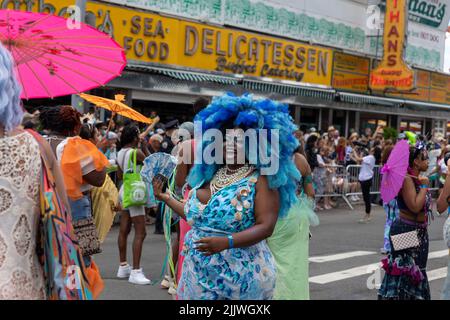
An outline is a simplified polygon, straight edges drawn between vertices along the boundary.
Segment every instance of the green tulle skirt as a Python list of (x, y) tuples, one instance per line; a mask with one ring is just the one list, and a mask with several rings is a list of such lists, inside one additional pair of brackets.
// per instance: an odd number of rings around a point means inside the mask
[(312, 201), (303, 196), (299, 200), (290, 210), (285, 218), (280, 218), (277, 223), (273, 234), (268, 240), (269, 247), (275, 259), (277, 272), (274, 299), (279, 300), (309, 300), (309, 264), (308, 260), (309, 256), (309, 233), (310, 225), (316, 226), (319, 222), (317, 217), (312, 209), (313, 205)]

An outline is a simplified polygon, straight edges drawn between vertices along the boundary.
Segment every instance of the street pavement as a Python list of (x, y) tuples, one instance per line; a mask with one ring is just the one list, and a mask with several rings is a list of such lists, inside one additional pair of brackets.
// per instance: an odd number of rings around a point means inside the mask
[[(376, 284), (381, 281), (383, 274), (374, 272), (383, 256), (379, 253), (383, 243), (383, 232), (385, 217), (383, 209), (377, 205), (373, 209), (373, 220), (366, 224), (359, 224), (358, 220), (363, 216), (363, 206), (357, 206), (353, 212), (341, 204), (339, 209), (319, 212), (320, 226), (311, 229), (312, 237), (310, 244), (310, 294), (312, 300), (377, 300)], [(153, 234), (154, 226), (148, 226), (148, 235), (145, 241), (142, 260), (143, 271), (157, 284), (146, 286), (139, 286), (133, 285), (124, 280), (115, 279), (118, 266), (118, 253), (117, 244), (118, 227), (113, 227), (103, 245), (103, 253), (95, 256), (105, 282), (105, 289), (100, 298), (110, 300), (173, 300), (172, 296), (159, 286), (160, 279), (164, 259), (166, 254), (164, 236)], [(428, 275), (430, 282), (432, 299), (439, 299), (441, 291), (447, 271), (448, 249), (443, 241), (442, 229), (445, 219), (443, 215), (435, 219), (429, 229), (430, 239), (430, 254), (428, 264)], [(133, 236), (133, 232), (129, 239), (129, 246), (128, 257), (131, 264), (131, 247)]]

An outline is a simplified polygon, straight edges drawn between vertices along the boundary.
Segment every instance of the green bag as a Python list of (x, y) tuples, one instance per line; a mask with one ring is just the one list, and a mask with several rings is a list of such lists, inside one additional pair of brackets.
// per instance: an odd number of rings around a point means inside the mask
[[(142, 206), (146, 205), (147, 201), (147, 188), (145, 183), (143, 182), (140, 174), (137, 170), (137, 150), (133, 150), (128, 162), (128, 166), (123, 175), (123, 184), (124, 188), (123, 199), (123, 207), (128, 208), (134, 206)], [(133, 158), (133, 172), (128, 172), (131, 165), (131, 161)]]

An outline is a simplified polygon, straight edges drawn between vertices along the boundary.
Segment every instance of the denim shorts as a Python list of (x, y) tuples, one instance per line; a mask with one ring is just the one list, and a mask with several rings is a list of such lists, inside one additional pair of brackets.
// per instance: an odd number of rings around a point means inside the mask
[(70, 200), (69, 198), (69, 203), (71, 208), (72, 218), (73, 221), (77, 221), (88, 218), (92, 217), (92, 207), (90, 197), (89, 195), (84, 195), (82, 198), (75, 201)]

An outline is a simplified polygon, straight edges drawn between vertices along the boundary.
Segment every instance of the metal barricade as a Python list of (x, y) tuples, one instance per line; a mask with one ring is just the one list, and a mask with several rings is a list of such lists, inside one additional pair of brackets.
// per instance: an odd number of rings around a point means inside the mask
[[(349, 165), (346, 169), (348, 173), (349, 182), (357, 184), (354, 189), (346, 194), (347, 197), (352, 196), (358, 196), (363, 194), (360, 187), (359, 179), (359, 175), (362, 167), (361, 165)], [(373, 170), (374, 174), (372, 179), (372, 183), (371, 187), (370, 194), (380, 194), (380, 188), (382, 175), (381, 174), (381, 166), (375, 166)]]
[[(333, 197), (338, 197), (344, 200), (352, 211), (354, 208), (350, 200), (353, 197), (362, 195), (359, 179), (359, 174), (361, 169), (361, 165), (350, 165), (346, 167), (335, 165), (328, 165), (323, 168), (316, 168), (313, 173), (313, 181), (316, 194), (316, 198)], [(375, 166), (371, 189), (371, 194), (374, 195), (380, 194), (381, 174), (381, 166)]]
[(348, 172), (344, 166), (336, 165), (327, 165), (322, 168), (316, 168), (313, 173), (313, 181), (314, 189), (316, 194), (315, 197), (317, 198), (332, 197), (342, 198), (353, 211), (353, 207), (349, 201), (346, 196), (346, 189), (348, 186), (347, 182), (348, 180)]

